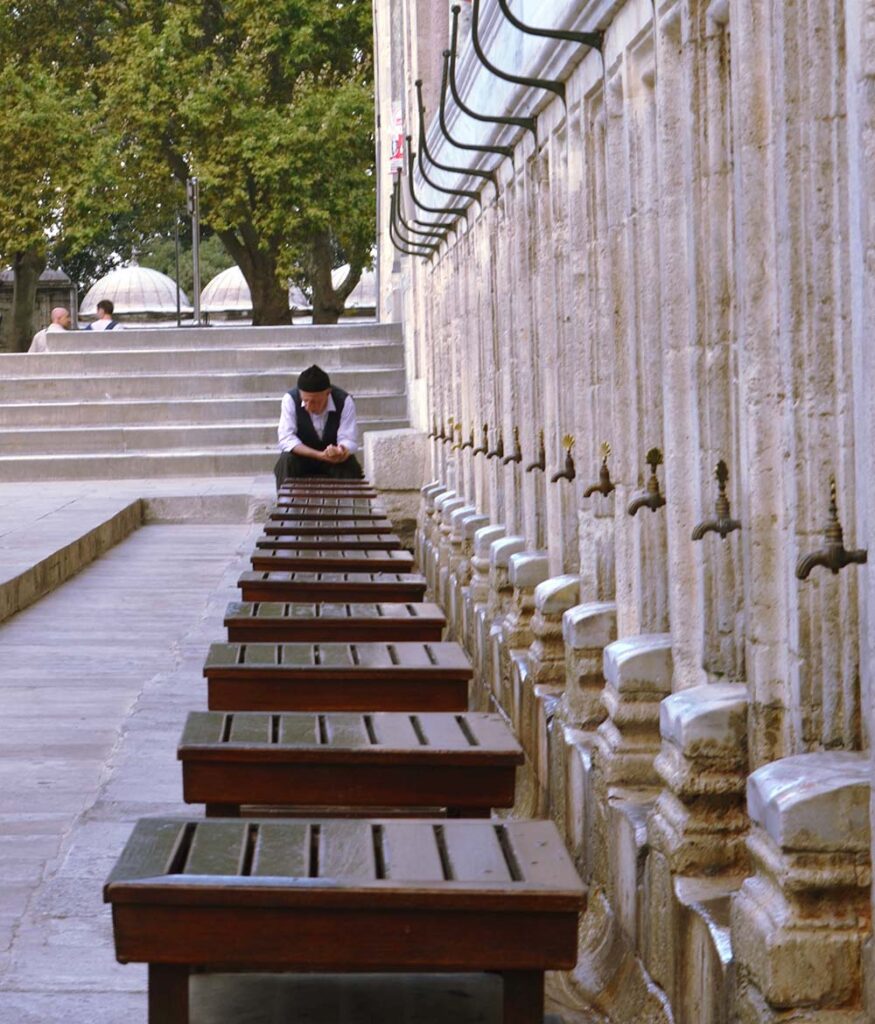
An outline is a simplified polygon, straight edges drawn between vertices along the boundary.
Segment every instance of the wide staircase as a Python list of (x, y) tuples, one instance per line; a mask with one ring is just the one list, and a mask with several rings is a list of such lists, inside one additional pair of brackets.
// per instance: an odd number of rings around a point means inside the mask
[(55, 333), (48, 335), (50, 350), (40, 355), (0, 354), (0, 482), (45, 479), (149, 478), (163, 476), (231, 476), (270, 472), (276, 459), (276, 430), (282, 394), (293, 386), (298, 372), (317, 362), (331, 374), (332, 382), (355, 395), (361, 432), (408, 426), (408, 417), (402, 334), (399, 324), (362, 323), (327, 327), (231, 327)]

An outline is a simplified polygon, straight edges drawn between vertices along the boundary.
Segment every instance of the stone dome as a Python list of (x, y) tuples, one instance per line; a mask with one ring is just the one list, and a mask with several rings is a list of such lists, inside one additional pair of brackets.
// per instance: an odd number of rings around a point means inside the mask
[(201, 312), (206, 313), (237, 312), (251, 312), (252, 304), (250, 288), (240, 268), (235, 265), (222, 271), (210, 280), (201, 293)]
[[(106, 298), (114, 303), (114, 314), (157, 315), (171, 317), (176, 315), (176, 283), (171, 277), (153, 269), (133, 264), (112, 270), (91, 287), (84, 298), (79, 312), (82, 317), (95, 316), (97, 303)], [(191, 314), (192, 307), (185, 293), (180, 291), (181, 312)]]

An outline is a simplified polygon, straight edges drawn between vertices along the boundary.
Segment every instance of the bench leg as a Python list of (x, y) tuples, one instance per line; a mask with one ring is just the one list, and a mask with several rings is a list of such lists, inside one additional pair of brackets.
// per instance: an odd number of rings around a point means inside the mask
[(205, 816), (209, 818), (224, 817), (240, 817), (240, 805), (236, 804), (207, 802), (205, 805)]
[(515, 971), (502, 973), (504, 991), (502, 1024), (543, 1024), (544, 1014), (544, 971)]
[(148, 1024), (189, 1024), (189, 966), (183, 965), (149, 964), (148, 975)]

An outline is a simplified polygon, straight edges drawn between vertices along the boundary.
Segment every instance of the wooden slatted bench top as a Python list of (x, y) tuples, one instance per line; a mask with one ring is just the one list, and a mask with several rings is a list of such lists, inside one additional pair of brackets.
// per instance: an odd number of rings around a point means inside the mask
[(401, 543), (397, 535), (391, 533), (375, 534), (351, 533), (342, 534), (299, 534), (289, 533), (282, 537), (265, 534), (256, 539), (256, 548), (260, 550), (293, 551), (328, 550), (344, 550), (348, 551), (375, 550), (389, 551), (401, 549)]
[(238, 814), (240, 805), (364, 808), (448, 808), (451, 812), (488, 815), (492, 808), (513, 805), (516, 766), (525, 760), (521, 747), (501, 717), (494, 714), (315, 713), (293, 714), (193, 712), (189, 715), (177, 752), (183, 768), (184, 800), (207, 804), (207, 815)]
[(393, 529), (392, 523), (387, 519), (366, 520), (362, 519), (345, 519), (316, 522), (312, 520), (281, 519), (267, 521), (264, 531), (268, 536), (282, 536), (286, 534), (295, 534), (303, 536), (335, 536), (349, 533), (370, 535), (391, 533)]
[(373, 521), (387, 519), (387, 513), (384, 507), (376, 504), (349, 506), (326, 507), (320, 508), (294, 507), (282, 504), (276, 504), (267, 515), (270, 520), (281, 520), (298, 521), (304, 523), (316, 521), (329, 523), (334, 521), (352, 519)]
[(286, 600), (298, 602), (304, 601), (385, 602), (414, 602), (423, 600), (427, 586), (426, 578), (420, 574), (400, 573), (337, 572), (261, 572), (247, 571), (239, 577), (238, 583), (243, 601), (269, 601)]
[(370, 572), (385, 571), (402, 573), (411, 571), (414, 562), (412, 553), (402, 550), (316, 550), (299, 552), (276, 550), (255, 550), (250, 560), (253, 569), (270, 572), (275, 570), (302, 571), (351, 571)]
[(117, 960), (149, 963), (150, 1024), (188, 1024), (188, 976), (191, 969), (302, 971), (495, 971), (504, 976), (504, 1024), (543, 1024), (543, 970), (573, 968), (577, 958), (578, 916), (585, 907), (586, 893), (554, 824), (548, 821), (344, 820), (175, 820), (152, 818), (139, 821), (104, 888), (104, 899), (111, 904)]
[(473, 670), (463, 647), (453, 642), (424, 643), (404, 642), (398, 643), (288, 643), (215, 644), (210, 647), (203, 672), (208, 682), (208, 707), (213, 710), (316, 711), (467, 711), (468, 685)]
[(388, 640), (439, 641), (447, 620), (438, 605), (430, 603), (328, 603), (232, 602), (227, 606), (224, 622), (230, 642), (317, 642), (333, 641), (356, 642)]
[(310, 497), (322, 498), (337, 498), (359, 500), (372, 500), (377, 498), (377, 492), (372, 488), (351, 488), (327, 487), (323, 486), (317, 487), (281, 487), (278, 494), (281, 499), (290, 498)]
[(282, 507), (306, 509), (355, 509), (370, 510), (374, 503), (371, 499), (357, 498), (349, 498), (325, 496), (300, 496), (294, 495), (286, 497), (279, 495), (277, 505)]

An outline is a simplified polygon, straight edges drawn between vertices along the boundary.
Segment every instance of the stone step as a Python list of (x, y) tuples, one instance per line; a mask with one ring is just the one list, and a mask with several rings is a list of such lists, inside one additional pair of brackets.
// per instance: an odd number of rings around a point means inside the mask
[(217, 326), (205, 328), (181, 328), (143, 329), (102, 332), (87, 331), (53, 332), (47, 336), (49, 352), (107, 352), (134, 349), (172, 349), (232, 347), (239, 348), (277, 345), (290, 350), (343, 348), (366, 343), (402, 343), (402, 329), (399, 323), (373, 323), (314, 326), (310, 325), (261, 327), (239, 326)]
[(261, 445), (244, 446), (212, 447), (207, 449), (180, 451), (106, 453), (12, 456), (0, 456), (0, 482), (31, 480), (140, 479), (177, 476), (195, 476), (202, 477), (254, 475), (271, 473), (277, 458), (276, 452)]
[[(235, 422), (278, 422), (283, 389), (270, 395), (187, 398), (157, 398), (136, 400), (58, 401), (11, 403), (0, 403), (0, 428), (55, 428), (101, 426), (117, 427), (133, 425), (230, 423)], [(405, 393), (370, 394), (357, 389), (355, 396), (359, 421), (407, 422), (407, 399)]]
[[(0, 454), (17, 456), (54, 454), (135, 453), (147, 451), (164, 452), (171, 449), (185, 450), (235, 446), (275, 448), (277, 436), (277, 422), (273, 419), (265, 422), (193, 423), (167, 425), (102, 426), (98, 427), (0, 429)], [(387, 430), (406, 427), (406, 418), (391, 419), (359, 417), (359, 434), (373, 430)]]
[(206, 373), (221, 372), (284, 371), (292, 381), (303, 368), (316, 363), (331, 373), (360, 368), (404, 368), (404, 349), (399, 343), (356, 343), (330, 349), (313, 347), (291, 349), (287, 346), (237, 346), (172, 349), (160, 347), (145, 347), (137, 349), (51, 352), (38, 354), (0, 354), (0, 378), (64, 377), (78, 375), (120, 375), (146, 373)]
[[(0, 363), (0, 402), (41, 402), (63, 400), (118, 400), (130, 398), (173, 398), (241, 395), (280, 396), (294, 384), (293, 371), (281, 372), (148, 373), (119, 375), (93, 373), (86, 376), (34, 376), (14, 378), (3, 376), (3, 369)], [(405, 390), (405, 371), (399, 367), (343, 369), (332, 375), (333, 383), (354, 394), (359, 392), (397, 394)]]

